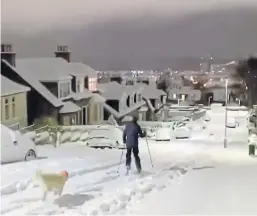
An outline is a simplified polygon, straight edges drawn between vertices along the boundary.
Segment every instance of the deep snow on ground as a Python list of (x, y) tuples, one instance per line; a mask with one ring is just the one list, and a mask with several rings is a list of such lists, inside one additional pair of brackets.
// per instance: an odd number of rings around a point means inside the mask
[[(124, 175), (125, 171), (124, 166), (125, 155), (123, 153), (122, 164), (119, 168), (119, 162), (122, 150), (97, 150), (89, 148), (80, 143), (66, 144), (56, 149), (50, 146), (38, 146), (41, 160), (8, 164), (0, 166), (2, 178), (1, 185), (1, 214), (6, 215), (62, 215), (71, 214), (75, 215), (124, 214), (194, 214), (207, 213), (236, 214), (257, 213), (255, 196), (257, 189), (256, 179), (257, 167), (257, 158), (248, 157), (246, 118), (246, 113), (238, 112), (229, 112), (229, 116), (239, 116), (240, 127), (233, 129), (228, 129), (228, 149), (223, 149), (224, 129), (224, 110), (211, 113), (212, 119), (205, 130), (195, 130), (192, 137), (188, 140), (173, 140), (169, 142), (162, 142), (148, 141), (154, 165), (152, 169), (150, 162), (146, 140), (140, 140), (140, 153), (142, 161), (143, 171), (141, 175), (137, 175), (133, 169), (128, 177)], [(50, 196), (46, 202), (41, 202), (42, 190), (34, 184), (33, 177), (37, 168), (47, 172), (65, 170), (70, 173), (70, 177), (65, 186), (62, 196), (58, 198)]]

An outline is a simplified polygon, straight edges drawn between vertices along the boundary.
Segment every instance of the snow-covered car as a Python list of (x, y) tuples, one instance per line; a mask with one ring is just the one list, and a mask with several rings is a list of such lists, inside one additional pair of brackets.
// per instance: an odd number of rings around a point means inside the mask
[(229, 128), (236, 128), (238, 124), (239, 123), (235, 120), (237, 119), (233, 117), (229, 117), (227, 120), (227, 122), (226, 126)]
[(156, 130), (156, 134), (155, 139), (157, 141), (169, 141), (171, 138), (171, 128), (167, 127), (167, 128), (162, 127), (164, 128), (159, 128)]
[(188, 127), (184, 126), (180, 127), (179, 127), (175, 129), (175, 131), (174, 135), (176, 139), (181, 139), (190, 138), (190, 129)]
[(195, 131), (201, 131), (207, 128), (207, 122), (205, 121), (201, 118), (199, 119), (198, 119), (194, 121), (193, 120), (188, 123), (187, 126), (190, 130)]
[[(88, 146), (96, 148), (112, 148), (119, 147), (121, 144), (122, 143), (119, 135), (122, 133), (119, 129), (115, 134), (114, 131), (113, 131), (106, 129), (94, 129), (96, 130), (92, 130), (88, 135), (88, 138), (85, 140), (87, 145)], [(116, 134), (119, 132), (120, 132), (120, 134)]]
[(21, 134), (19, 131), (14, 131), (9, 128), (6, 126), (1, 124), (1, 163), (13, 162), (25, 160), (29, 160), (36, 159), (37, 156), (36, 151), (36, 146), (34, 142), (26, 136)]
[(86, 140), (87, 146), (95, 148), (113, 148), (117, 146), (118, 148), (119, 144), (120, 143), (113, 141), (115, 140), (110, 140), (109, 138), (105, 137), (92, 137), (94, 138), (90, 138)]

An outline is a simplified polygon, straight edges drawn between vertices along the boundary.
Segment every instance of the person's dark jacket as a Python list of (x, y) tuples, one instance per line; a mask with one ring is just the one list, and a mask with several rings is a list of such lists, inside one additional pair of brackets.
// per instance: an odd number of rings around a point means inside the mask
[(139, 136), (142, 137), (144, 137), (141, 127), (135, 122), (132, 122), (127, 124), (123, 132), (123, 142), (126, 143), (127, 148), (133, 148), (138, 146), (138, 140)]

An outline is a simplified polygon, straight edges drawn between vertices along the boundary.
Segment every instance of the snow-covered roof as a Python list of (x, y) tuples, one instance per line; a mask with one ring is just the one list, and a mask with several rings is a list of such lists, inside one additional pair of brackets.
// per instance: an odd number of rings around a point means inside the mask
[(143, 83), (139, 83), (134, 86), (137, 86), (142, 88), (141, 92), (142, 90), (142, 95), (144, 98), (155, 99), (159, 99), (161, 95), (162, 96), (167, 95), (164, 91), (156, 88), (156, 86), (151, 86)]
[(65, 114), (66, 113), (71, 113), (76, 112), (80, 110), (81, 110), (81, 108), (72, 102), (70, 101), (66, 102), (65, 102), (63, 106), (60, 108), (59, 113)]
[(238, 63), (236, 61), (232, 61), (225, 64), (227, 66), (232, 65), (236, 65)]
[(24, 73), (28, 73), (40, 81), (45, 82), (51, 82), (63, 80), (70, 80), (72, 77), (69, 75), (78, 76), (97, 76), (97, 72), (95, 70), (88, 66), (80, 62), (68, 62), (64, 59), (62, 58), (51, 57), (47, 58), (31, 58), (17, 59), (16, 62), (16, 68), (20, 70)]
[(72, 94), (72, 98), (77, 101), (82, 99), (89, 98), (93, 96), (93, 93), (86, 89), (85, 88), (83, 92), (74, 93)]
[(97, 74), (96, 70), (93, 69), (87, 65), (84, 64), (80, 62), (70, 62), (69, 64), (70, 70), (69, 74), (75, 76), (97, 76)]
[(1, 62), (11, 69), (23, 79), (40, 94), (50, 103), (55, 107), (59, 107), (63, 105), (64, 103), (49, 91), (37, 78), (29, 73), (14, 67), (4, 60), (1, 60)]
[(120, 118), (126, 115), (127, 115), (133, 111), (137, 109), (138, 109), (146, 104), (143, 100), (142, 102), (135, 104), (127, 109), (126, 109), (121, 112), (119, 112), (112, 108), (112, 107), (105, 103), (103, 104), (104, 108), (110, 112), (115, 118)]
[(25, 92), (30, 91), (30, 88), (26, 86), (16, 83), (2, 75), (1, 76), (1, 96), (5, 96), (13, 94)]
[(99, 84), (97, 85), (97, 89), (100, 91), (102, 96), (108, 100), (119, 100), (124, 96), (125, 92), (121, 85), (119, 83), (115, 82), (108, 82), (110, 83)]
[(95, 103), (103, 103), (107, 100), (99, 94), (94, 93), (92, 97), (91, 98), (94, 104)]
[(26, 74), (42, 82), (54, 82), (62, 80), (71, 80), (72, 78), (69, 74), (71, 73), (71, 69), (68, 65), (67, 61), (61, 58), (27, 58), (23, 59), (17, 59), (16, 62), (16, 67), (20, 72), (21, 73)]

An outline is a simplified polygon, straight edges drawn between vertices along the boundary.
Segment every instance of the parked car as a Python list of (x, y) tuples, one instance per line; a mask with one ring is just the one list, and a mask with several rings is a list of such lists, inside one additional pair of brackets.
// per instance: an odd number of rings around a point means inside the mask
[(106, 137), (94, 137), (87, 139), (87, 146), (94, 148), (99, 148), (103, 149), (106, 148), (110, 148), (110, 149), (115, 147), (117, 146), (118, 148), (119, 144), (120, 143), (116, 143), (116, 144), (115, 146), (115, 141), (110, 139)]
[(188, 127), (184, 126), (180, 127), (179, 127), (175, 129), (175, 138), (178, 139), (183, 139), (190, 138), (190, 129)]
[[(116, 148), (120, 147), (122, 142), (121, 143), (120, 137), (116, 136), (114, 136), (118, 134), (114, 134), (113, 131), (102, 129), (94, 129), (96, 130), (92, 130), (88, 135), (88, 138), (85, 140), (87, 145), (87, 146), (95, 148)], [(121, 131), (118, 132), (122, 133)]]
[(159, 128), (156, 130), (156, 134), (155, 139), (157, 141), (170, 141), (171, 137), (171, 135), (172, 131), (170, 127), (165, 128), (164, 126), (163, 128)]
[(14, 131), (9, 128), (6, 126), (1, 124), (1, 163), (14, 162), (19, 161), (36, 159), (37, 155), (36, 150), (36, 146), (34, 142), (30, 139), (27, 137), (23, 135), (18, 131)]

